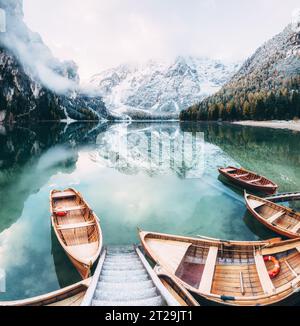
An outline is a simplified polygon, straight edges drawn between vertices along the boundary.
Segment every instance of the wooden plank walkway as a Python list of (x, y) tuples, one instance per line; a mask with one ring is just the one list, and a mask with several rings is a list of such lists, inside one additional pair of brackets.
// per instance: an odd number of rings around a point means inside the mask
[(164, 287), (140, 251), (133, 246), (117, 247), (107, 247), (107, 251), (103, 253), (100, 259), (92, 281), (90, 286), (81, 305), (84, 306), (174, 306), (179, 306), (179, 304)]
[(281, 202), (296, 201), (300, 201), (300, 192), (290, 192), (288, 193), (280, 193), (272, 196), (266, 197), (265, 198), (265, 199), (275, 203)]

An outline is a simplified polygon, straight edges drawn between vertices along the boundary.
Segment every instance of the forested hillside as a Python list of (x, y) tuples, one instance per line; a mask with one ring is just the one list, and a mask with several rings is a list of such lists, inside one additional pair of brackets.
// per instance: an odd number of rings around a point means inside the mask
[(219, 92), (199, 103), (194, 105), (181, 113), (181, 120), (238, 120), (253, 119), (257, 120), (276, 119), (293, 119), (300, 116), (300, 45), (296, 36), (291, 26), (288, 26), (284, 31), (266, 43), (256, 51), (254, 55), (247, 60), (239, 71)]

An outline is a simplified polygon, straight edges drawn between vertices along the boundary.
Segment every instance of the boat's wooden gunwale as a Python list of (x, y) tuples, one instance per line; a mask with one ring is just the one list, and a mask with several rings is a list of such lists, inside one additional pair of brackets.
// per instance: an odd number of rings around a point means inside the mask
[[(101, 252), (103, 244), (103, 240), (102, 231), (100, 226), (99, 219), (95, 213), (88, 204), (80, 193), (76, 189), (70, 188), (63, 191), (54, 190), (50, 192), (50, 201), (51, 221), (54, 231), (59, 242), (63, 248), (69, 258), (78, 271), (82, 278), (83, 279), (87, 279), (90, 275), (90, 271), (92, 266), (98, 258)], [(76, 257), (70, 250), (71, 246), (66, 245), (63, 239), (61, 234), (62, 230), (59, 229), (54, 216), (56, 211), (53, 206), (52, 195), (61, 192), (68, 192), (66, 193), (74, 192), (76, 198), (78, 198), (82, 202), (86, 209), (90, 212), (92, 217), (91, 219), (94, 223), (94, 225), (86, 227), (87, 229), (91, 227), (96, 229), (94, 231), (98, 236), (96, 241), (98, 244), (98, 248), (96, 252), (93, 256), (81, 258)]]
[(71, 298), (81, 293), (85, 293), (90, 285), (91, 277), (75, 284), (59, 290), (43, 295), (35, 297), (28, 299), (12, 301), (4, 301), (0, 302), (0, 306), (44, 306), (56, 304), (59, 305), (59, 303)]
[(286, 215), (289, 215), (289, 217), (294, 219), (300, 223), (300, 214), (287, 207), (279, 205), (275, 203), (259, 197), (249, 194), (245, 192), (245, 197), (246, 205), (249, 211), (257, 220), (268, 228), (277, 233), (291, 239), (296, 239), (300, 237), (300, 225), (298, 231), (294, 233), (293, 228), (290, 230), (282, 226), (275, 223), (272, 218), (265, 218), (258, 212), (255, 209), (250, 203), (251, 199), (262, 202), (264, 204), (260, 207), (264, 206), (269, 207), (277, 211), (278, 211), (278, 216), (280, 212), (284, 212), (280, 218)]
[[(249, 295), (247, 296), (238, 295), (234, 296), (234, 300), (230, 300), (230, 296), (227, 298), (219, 294), (207, 293), (202, 293), (182, 280), (173, 273), (168, 270), (168, 265), (158, 257), (155, 254), (147, 245), (147, 238), (165, 238), (167, 242), (169, 238), (172, 242), (175, 239), (188, 241), (190, 238), (157, 233), (146, 232), (140, 231), (140, 239), (145, 251), (150, 258), (160, 265), (178, 282), (182, 284), (185, 288), (191, 292), (201, 296), (206, 299), (212, 301), (222, 304), (231, 305), (271, 305), (282, 301), (288, 298), (293, 294), (295, 289), (299, 290), (300, 282), (300, 275), (288, 283), (276, 288), (272, 294)], [(279, 252), (283, 252), (279, 248), (283, 244), (276, 242), (271, 243), (258, 241), (259, 242), (245, 242), (245, 245), (262, 246), (257, 251), (267, 250), (268, 247), (273, 249), (277, 248)], [(300, 240), (288, 240), (283, 243), (294, 248), (300, 244)], [(201, 240), (199, 239), (191, 238), (194, 240)], [(212, 245), (216, 245), (214, 241)], [(242, 242), (238, 242), (240, 246)], [(234, 241), (229, 243), (235, 243)]]
[[(176, 282), (172, 276), (159, 266), (156, 266), (154, 270), (161, 281), (163, 284), (163, 279), (172, 288), (186, 305), (191, 306), (199, 306), (199, 304), (195, 299), (180, 283)], [(177, 300), (176, 297), (175, 300)]]

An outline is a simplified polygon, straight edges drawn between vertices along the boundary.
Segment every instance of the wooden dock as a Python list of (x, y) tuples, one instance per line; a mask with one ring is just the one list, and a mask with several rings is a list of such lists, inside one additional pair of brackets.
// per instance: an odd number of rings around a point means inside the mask
[(298, 201), (300, 200), (300, 192), (290, 192), (286, 193), (281, 193), (266, 197), (265, 198), (265, 199), (275, 203), (281, 202)]

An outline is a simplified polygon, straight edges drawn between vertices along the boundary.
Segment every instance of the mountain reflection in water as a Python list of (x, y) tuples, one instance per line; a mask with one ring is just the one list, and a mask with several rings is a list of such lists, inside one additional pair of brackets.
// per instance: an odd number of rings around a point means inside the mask
[(193, 236), (198, 234), (225, 239), (252, 240), (272, 236), (265, 228), (253, 221), (246, 211), (241, 192), (219, 181), (217, 167), (234, 164), (253, 170), (267, 176), (280, 185), (280, 191), (300, 190), (300, 158), (299, 133), (280, 130), (200, 123), (141, 123), (111, 124), (74, 123), (69, 125), (50, 123), (5, 127), (0, 127), (0, 268), (6, 272), (6, 293), (0, 294), (0, 300), (20, 299), (52, 291), (76, 281), (79, 277), (52, 234), (49, 209), (49, 193), (51, 189), (73, 187), (81, 191), (101, 220), (105, 244), (126, 244), (138, 242), (136, 226), (149, 230)]

